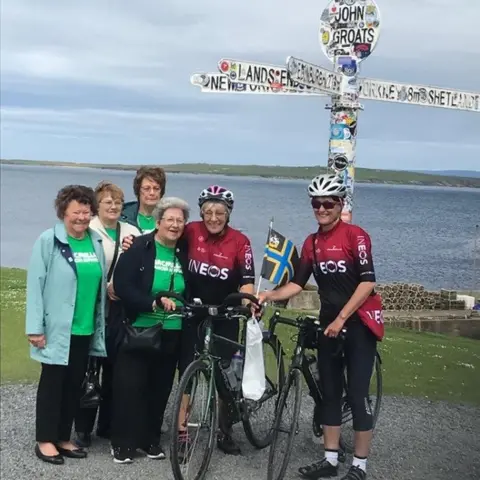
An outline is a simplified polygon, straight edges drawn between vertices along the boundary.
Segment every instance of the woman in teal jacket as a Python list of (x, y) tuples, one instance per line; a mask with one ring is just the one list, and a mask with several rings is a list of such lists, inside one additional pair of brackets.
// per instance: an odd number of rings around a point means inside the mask
[(73, 419), (80, 400), (81, 388), (89, 355), (102, 357), (106, 356), (105, 341), (105, 320), (106, 274), (104, 253), (100, 236), (88, 227), (91, 218), (97, 212), (94, 192), (90, 187), (71, 185), (63, 188), (58, 192), (55, 204), (58, 218), (62, 221), (41, 234), (34, 245), (27, 275), (26, 333), (31, 347), (31, 358), (42, 363), (42, 368), (37, 392), (36, 413), (36, 441), (35, 454), (43, 461), (54, 464), (64, 464), (64, 457), (85, 458), (87, 453), (73, 444), (70, 440)]

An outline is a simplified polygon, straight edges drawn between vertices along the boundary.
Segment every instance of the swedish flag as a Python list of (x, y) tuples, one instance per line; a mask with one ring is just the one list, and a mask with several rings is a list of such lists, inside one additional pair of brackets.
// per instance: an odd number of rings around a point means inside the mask
[(293, 242), (287, 239), (281, 234), (270, 227), (265, 249), (264, 256), (262, 265), (261, 276), (277, 286), (281, 286), (287, 283), (292, 279), (299, 260), (299, 256), (296, 247)]

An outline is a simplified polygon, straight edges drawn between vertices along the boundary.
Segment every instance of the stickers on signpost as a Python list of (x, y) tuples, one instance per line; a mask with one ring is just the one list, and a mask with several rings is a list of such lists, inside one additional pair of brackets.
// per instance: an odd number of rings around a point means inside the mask
[(331, 137), (329, 137), (333, 140), (347, 140), (351, 138), (351, 135), (350, 130), (347, 124), (332, 124), (331, 127)]
[(210, 80), (210, 76), (207, 74), (193, 74), (190, 79), (192, 84), (194, 85), (201, 86), (205, 87), (209, 85)]
[(334, 63), (337, 56), (355, 56), (359, 62), (368, 57), (373, 51), (379, 38), (381, 21), (378, 7), (375, 0), (344, 0), (340, 3), (336, 0), (331, 0), (321, 15), (319, 30), (320, 45), (324, 54)]
[(345, 171), (349, 164), (349, 162), (346, 156), (344, 155), (339, 154), (329, 158), (328, 165), (329, 167), (333, 169), (338, 173)]

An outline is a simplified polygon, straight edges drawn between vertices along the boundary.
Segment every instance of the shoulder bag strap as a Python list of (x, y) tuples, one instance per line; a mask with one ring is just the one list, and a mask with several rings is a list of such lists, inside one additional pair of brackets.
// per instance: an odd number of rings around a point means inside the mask
[(117, 221), (116, 232), (116, 237), (114, 254), (112, 262), (109, 270), (107, 276), (107, 281), (108, 283), (111, 279), (118, 257), (119, 248), (120, 244), (120, 221)]

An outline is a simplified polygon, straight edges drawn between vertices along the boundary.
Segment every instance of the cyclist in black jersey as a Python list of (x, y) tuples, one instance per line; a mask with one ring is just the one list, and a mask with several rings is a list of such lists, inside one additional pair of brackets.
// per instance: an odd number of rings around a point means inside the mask
[(340, 435), (343, 364), (340, 357), (334, 353), (338, 350), (336, 338), (344, 326), (348, 329), (344, 345), (350, 398), (355, 434), (355, 451), (352, 466), (342, 480), (364, 480), (366, 476), (366, 461), (371, 444), (373, 419), (367, 399), (376, 351), (376, 337), (358, 316), (357, 311), (374, 291), (375, 279), (369, 235), (358, 226), (345, 223), (340, 219), (346, 191), (342, 178), (328, 174), (315, 177), (310, 184), (308, 190), (315, 217), (319, 225), (318, 231), (308, 236), (303, 245), (300, 262), (292, 281), (277, 290), (263, 292), (258, 295), (260, 302), (288, 300), (301, 292), (312, 274), (316, 281), (321, 302), (320, 321), (326, 328), (324, 334), (318, 340), (318, 366), (323, 394), (322, 421), (324, 436), (325, 457), (319, 461), (299, 469), (299, 473), (307, 479), (329, 478), (338, 474), (338, 456)]

